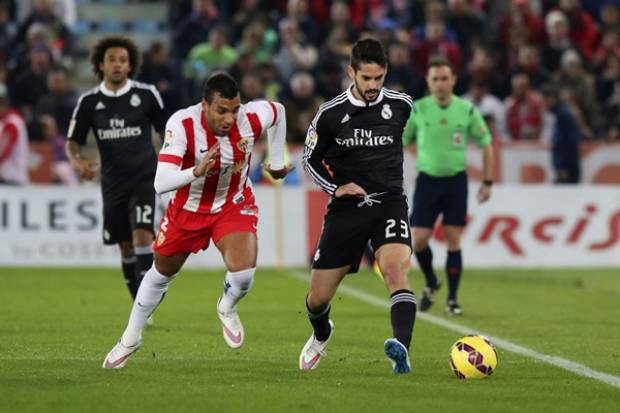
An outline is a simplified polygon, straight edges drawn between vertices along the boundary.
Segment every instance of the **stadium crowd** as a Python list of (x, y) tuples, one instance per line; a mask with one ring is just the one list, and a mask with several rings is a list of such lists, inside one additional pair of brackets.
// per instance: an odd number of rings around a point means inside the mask
[[(417, 99), (426, 94), (424, 78), (428, 58), (438, 53), (447, 56), (458, 76), (455, 92), (474, 102), (482, 112), (497, 142), (548, 141), (573, 133), (566, 125), (578, 125), (577, 141), (620, 142), (620, 0), (381, 0), (183, 0), (167, 2), (169, 18), (157, 27), (170, 32), (169, 42), (154, 41), (144, 53), (144, 64), (137, 80), (155, 84), (162, 95), (168, 115), (199, 100), (200, 85), (211, 72), (227, 69), (239, 82), (243, 101), (264, 98), (280, 101), (286, 106), (289, 144), (303, 144), (308, 126), (319, 105), (340, 93), (350, 83), (345, 71), (352, 45), (359, 37), (372, 36), (381, 40), (390, 52), (386, 87), (406, 92)], [(43, 144), (52, 148), (55, 180), (72, 186), (78, 183), (62, 150), (72, 111), (79, 95), (72, 84), (75, 62), (87, 52), (76, 47), (76, 7), (84, 7), (86, 0), (0, 0), (0, 181), (17, 184), (28, 182), (28, 174), (15, 172), (28, 166), (28, 144)], [(554, 114), (545, 103), (545, 96), (555, 96), (566, 106), (561, 115), (573, 122), (554, 122)], [(135, 1), (99, 0), (99, 3), (140, 3)]]

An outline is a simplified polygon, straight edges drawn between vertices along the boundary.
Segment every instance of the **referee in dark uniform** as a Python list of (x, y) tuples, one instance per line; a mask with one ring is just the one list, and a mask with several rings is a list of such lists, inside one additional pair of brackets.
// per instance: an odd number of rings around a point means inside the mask
[[(109, 36), (101, 39), (93, 48), (90, 59), (94, 72), (102, 81), (99, 85), (80, 96), (69, 126), (66, 151), (71, 163), (83, 179), (92, 180), (101, 169), (101, 184), (103, 200), (103, 240), (106, 245), (120, 244), (123, 273), (131, 295), (134, 299), (143, 275), (151, 266), (153, 258), (152, 245), (154, 234), (155, 194), (153, 184), (157, 161), (152, 141), (152, 127), (162, 135), (166, 120), (161, 97), (154, 86), (133, 81), (141, 62), (139, 49), (130, 39), (120, 36)], [(80, 153), (81, 146), (85, 145), (89, 130), (93, 131), (100, 152), (101, 168), (95, 161), (83, 158)]]
[(411, 368), (408, 353), (415, 318), (416, 302), (406, 275), (411, 254), (410, 233), (407, 217), (407, 202), (403, 190), (403, 166), (402, 133), (413, 103), (410, 96), (383, 87), (387, 66), (384, 48), (376, 39), (363, 39), (354, 44), (348, 73), (354, 83), (343, 93), (320, 107), (308, 130), (303, 157), (304, 166), (307, 172), (323, 190), (331, 196), (319, 244), (314, 257), (312, 276), (306, 302), (307, 312), (313, 328), (313, 333), (302, 350), (299, 361), (300, 369), (307, 370), (315, 368), (333, 334), (334, 324), (329, 318), (331, 300), (345, 275), (357, 271), (364, 250), (369, 239), (391, 298), (391, 320), (393, 336), (384, 342), (384, 351), (393, 364), (394, 373), (409, 373)]

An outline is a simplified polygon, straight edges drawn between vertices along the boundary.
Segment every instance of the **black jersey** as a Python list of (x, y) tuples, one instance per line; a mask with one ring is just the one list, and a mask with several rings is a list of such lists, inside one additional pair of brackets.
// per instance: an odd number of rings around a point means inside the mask
[(368, 193), (382, 193), (403, 194), (403, 163), (402, 134), (412, 108), (412, 98), (406, 94), (383, 88), (376, 100), (368, 104), (355, 98), (349, 89), (320, 107), (308, 130), (303, 157), (304, 168), (313, 179), (323, 190), (332, 195), (339, 186), (352, 182), (356, 183)]
[(73, 114), (67, 138), (84, 146), (88, 132), (92, 129), (95, 136), (101, 157), (102, 189), (104, 201), (111, 203), (120, 202), (138, 182), (145, 179), (153, 179), (156, 171), (157, 159), (152, 143), (152, 126), (159, 132), (163, 132), (166, 121), (161, 97), (153, 85), (128, 80), (127, 85), (115, 92), (107, 89), (103, 83), (82, 95), (79, 99)]

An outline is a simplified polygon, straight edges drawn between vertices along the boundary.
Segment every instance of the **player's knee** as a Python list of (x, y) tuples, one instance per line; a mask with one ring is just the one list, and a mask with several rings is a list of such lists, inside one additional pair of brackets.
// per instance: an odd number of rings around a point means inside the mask
[(329, 303), (329, 298), (325, 296), (321, 296), (321, 295), (313, 291), (309, 292), (306, 300), (308, 309), (313, 312), (317, 312), (325, 308)]

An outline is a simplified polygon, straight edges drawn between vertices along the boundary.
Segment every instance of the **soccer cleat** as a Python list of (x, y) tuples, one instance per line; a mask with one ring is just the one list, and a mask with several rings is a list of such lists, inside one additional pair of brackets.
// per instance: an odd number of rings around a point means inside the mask
[(130, 356), (139, 350), (141, 342), (139, 341), (133, 346), (125, 346), (122, 342), (122, 340), (120, 340), (107, 355), (102, 365), (102, 368), (107, 369), (119, 369), (124, 367), (128, 360)]
[(224, 340), (228, 346), (234, 349), (241, 347), (244, 340), (244, 329), (237, 312), (236, 307), (226, 312), (221, 312), (219, 308), (221, 297), (218, 301), (216, 308), (218, 316), (221, 322)]
[(445, 309), (448, 315), (453, 316), (462, 315), (462, 310), (460, 306), (456, 301), (457, 300), (448, 300)]
[(425, 286), (422, 291), (421, 296), (419, 310), (422, 312), (426, 312), (432, 305), (434, 301), (434, 297), (436, 293), (441, 287), (441, 283), (437, 281), (437, 284), (433, 287), (429, 286)]
[(315, 338), (314, 331), (302, 349), (299, 359), (299, 368), (302, 370), (311, 370), (316, 368), (320, 361), (321, 357), (326, 354), (326, 348), (333, 335), (334, 327), (334, 323), (329, 319), (329, 324), (331, 328), (328, 338), (324, 341), (320, 341)]
[(392, 363), (394, 373), (399, 374), (405, 374), (411, 372), (411, 366), (408, 354), (407, 348), (400, 342), (395, 338), (390, 338), (385, 341), (384, 346), (384, 350), (386, 355)]

